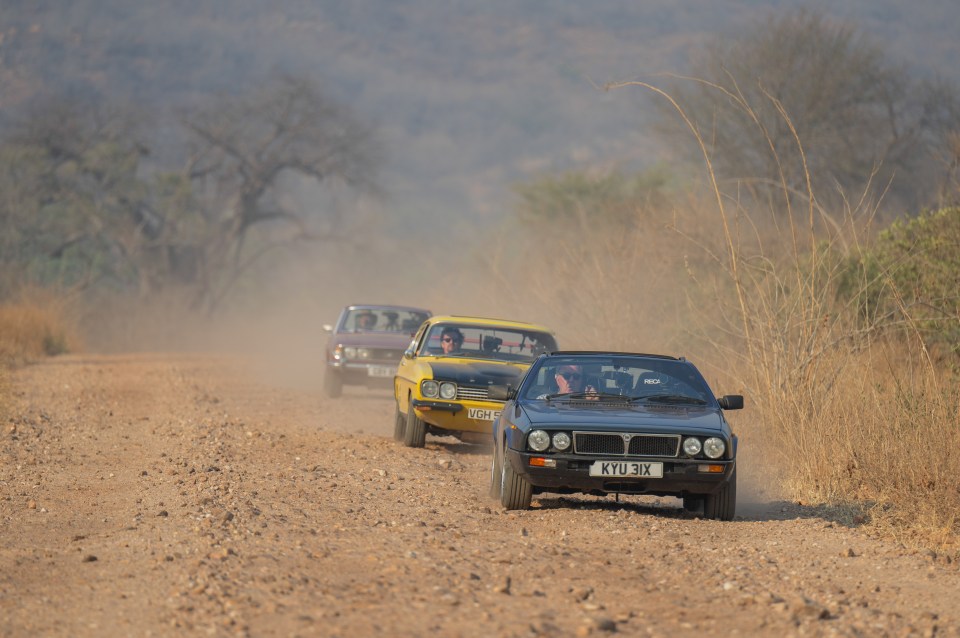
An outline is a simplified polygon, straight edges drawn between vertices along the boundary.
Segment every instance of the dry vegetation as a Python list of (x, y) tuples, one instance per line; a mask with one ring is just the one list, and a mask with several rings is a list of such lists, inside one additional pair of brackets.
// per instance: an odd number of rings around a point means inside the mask
[(67, 301), (54, 293), (28, 289), (6, 303), (0, 304), (0, 365), (19, 364), (45, 357), (59, 354), (78, 349), (79, 339), (70, 321)]

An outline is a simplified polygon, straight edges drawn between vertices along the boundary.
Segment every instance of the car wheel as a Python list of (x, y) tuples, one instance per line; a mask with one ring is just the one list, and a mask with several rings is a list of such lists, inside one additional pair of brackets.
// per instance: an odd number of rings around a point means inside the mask
[(700, 495), (683, 496), (683, 507), (684, 511), (694, 513), (702, 512), (704, 501), (704, 497)]
[(706, 495), (704, 501), (704, 517), (708, 519), (717, 520), (729, 521), (734, 518), (736, 503), (736, 468), (734, 468), (730, 478), (726, 484), (718, 491), (713, 494)]
[(426, 426), (422, 419), (417, 417), (413, 406), (410, 404), (407, 412), (403, 437), (403, 443), (408, 447), (421, 448), (425, 446)]
[(395, 423), (393, 437), (395, 441), (403, 441), (406, 421), (406, 415), (400, 412), (399, 405), (396, 406)]
[(323, 385), (326, 396), (330, 398), (339, 398), (342, 394), (342, 387), (343, 385), (341, 376), (337, 373), (329, 370), (325, 372)]
[(502, 479), (501, 460), (499, 450), (499, 446), (494, 445), (492, 452), (491, 468), (491, 472), (489, 490), (489, 496), (494, 499), (500, 498)]
[(522, 510), (529, 509), (532, 498), (532, 485), (522, 476), (516, 473), (503, 451), (501, 455), (501, 474), (500, 497), (501, 505), (508, 510)]

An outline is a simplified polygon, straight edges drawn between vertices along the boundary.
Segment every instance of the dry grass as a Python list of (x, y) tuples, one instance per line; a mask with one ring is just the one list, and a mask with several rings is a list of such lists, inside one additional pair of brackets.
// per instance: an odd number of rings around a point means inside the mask
[(7, 365), (15, 365), (77, 349), (80, 341), (68, 317), (67, 307), (68, 303), (65, 299), (48, 292), (31, 290), (23, 293), (15, 300), (0, 305), (0, 363)]

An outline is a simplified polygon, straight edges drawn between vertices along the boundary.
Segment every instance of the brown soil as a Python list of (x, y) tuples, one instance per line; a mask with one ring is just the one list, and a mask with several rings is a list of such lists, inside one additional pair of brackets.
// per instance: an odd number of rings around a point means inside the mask
[(581, 636), (614, 633), (645, 636), (762, 635), (960, 635), (960, 592), (956, 562), (877, 539), (813, 510), (779, 502), (742, 503), (734, 522), (705, 521), (682, 513), (670, 499), (536, 497), (532, 511), (508, 513), (487, 498), (489, 451), (443, 438), (429, 438), (426, 449), (405, 449), (391, 439), (395, 406), (388, 392), (348, 388), (342, 400), (325, 401), (319, 392), (277, 387), (259, 379), (239, 360), (198, 355), (63, 356), (12, 373), (13, 404), (0, 433), (0, 636), (100, 636), (199, 635), (300, 636)]

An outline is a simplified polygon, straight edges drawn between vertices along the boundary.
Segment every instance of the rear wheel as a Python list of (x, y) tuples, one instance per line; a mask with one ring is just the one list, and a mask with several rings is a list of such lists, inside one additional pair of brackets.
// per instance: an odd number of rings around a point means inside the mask
[(734, 468), (729, 480), (721, 489), (713, 494), (706, 495), (704, 499), (704, 517), (708, 519), (728, 521), (733, 520), (735, 514), (736, 502), (736, 468)]
[(406, 421), (406, 415), (400, 412), (399, 405), (396, 406), (395, 423), (393, 437), (395, 441), (403, 441)]
[(343, 385), (341, 376), (337, 373), (328, 369), (324, 376), (324, 393), (330, 398), (339, 398), (342, 394), (342, 389)]
[(697, 513), (702, 511), (704, 503), (704, 497), (700, 495), (683, 496), (683, 509), (688, 512)]
[(489, 490), (489, 496), (494, 499), (499, 498), (502, 479), (502, 463), (498, 445), (494, 445), (492, 452), (491, 468), (491, 472)]
[(505, 457), (505, 450), (502, 450), (500, 459), (501, 471), (500, 500), (503, 507), (508, 510), (522, 510), (529, 509), (532, 498), (532, 485), (522, 476), (515, 471), (510, 463)]
[(425, 443), (426, 428), (425, 424), (416, 414), (412, 404), (408, 404), (408, 411), (406, 417), (403, 439), (403, 443), (408, 447), (420, 448), (424, 447)]

